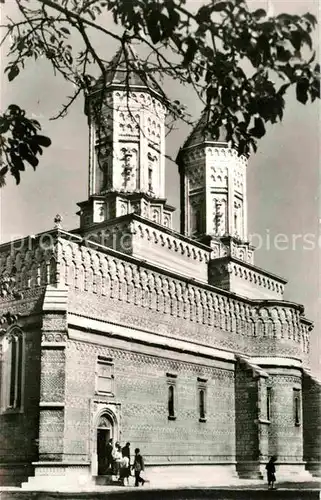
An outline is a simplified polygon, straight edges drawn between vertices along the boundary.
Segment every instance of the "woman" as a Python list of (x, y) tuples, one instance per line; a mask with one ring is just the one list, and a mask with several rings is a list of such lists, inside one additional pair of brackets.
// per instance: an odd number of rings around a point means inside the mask
[(145, 482), (145, 480), (144, 479), (140, 477), (141, 472), (144, 471), (144, 461), (142, 455), (140, 455), (140, 449), (136, 447), (135, 451), (135, 455), (134, 462), (132, 468), (134, 469), (135, 475), (135, 486), (138, 487), (141, 482), (143, 486)]
[(275, 467), (276, 457), (274, 456), (272, 456), (266, 466), (267, 474), (268, 485), (269, 489), (275, 489), (274, 486), (275, 480), (276, 482), (275, 471), (276, 471)]
[(113, 451), (114, 472), (114, 474), (119, 477), (120, 463), (122, 459), (121, 447), (119, 443), (120, 442), (116, 442), (115, 447)]

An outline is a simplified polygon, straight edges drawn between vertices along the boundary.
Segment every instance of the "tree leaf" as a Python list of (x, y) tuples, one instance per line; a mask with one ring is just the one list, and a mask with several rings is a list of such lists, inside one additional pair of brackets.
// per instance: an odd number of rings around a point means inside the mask
[(290, 85), (291, 84), (288, 83), (284, 84), (279, 88), (278, 93), (281, 96), (283, 96)]
[(302, 41), (302, 34), (298, 31), (291, 31), (290, 35), (290, 40), (294, 48), (298, 51), (301, 49)]
[(36, 135), (35, 137), (34, 135), (34, 140), (40, 145), (44, 147), (49, 147), (51, 145), (51, 141), (48, 137), (40, 135)]
[(17, 65), (13, 65), (12, 67), (11, 65), (8, 75), (8, 79), (10, 82), (14, 80), (18, 75), (20, 71), (18, 66)]
[(263, 120), (261, 118), (257, 117), (254, 121), (254, 127), (251, 129), (249, 131), (250, 134), (257, 138), (260, 138), (264, 136), (266, 131), (265, 128)]
[(32, 165), (34, 169), (35, 169), (38, 164), (39, 164), (39, 160), (34, 156), (30, 154), (25, 156), (26, 161)]
[(70, 35), (70, 33), (69, 29), (65, 27), (61, 27), (60, 30), (62, 32), (68, 35)]
[(304, 78), (297, 82), (296, 89), (296, 94), (297, 100), (303, 104), (307, 104), (306, 103), (308, 99), (308, 95), (309, 83), (308, 79)]
[(311, 13), (307, 13), (303, 15), (303, 19), (304, 17), (308, 22), (312, 24), (313, 27), (315, 27), (317, 23), (317, 18), (313, 15)]
[(154, 44), (158, 43), (161, 39), (161, 34), (158, 23), (159, 19), (157, 14), (155, 12), (151, 12), (151, 13), (146, 20), (147, 24), (148, 32), (152, 41)]
[(258, 20), (266, 16), (267, 14), (265, 10), (263, 9), (258, 9), (252, 13), (253, 17)]
[(8, 166), (4, 166), (6, 167), (2, 167), (0, 171), (0, 176), (3, 176), (7, 174), (8, 170)]
[(218, 3), (213, 5), (212, 7), (212, 11), (217, 11), (215, 12), (225, 10), (228, 4), (225, 2), (220, 2)]

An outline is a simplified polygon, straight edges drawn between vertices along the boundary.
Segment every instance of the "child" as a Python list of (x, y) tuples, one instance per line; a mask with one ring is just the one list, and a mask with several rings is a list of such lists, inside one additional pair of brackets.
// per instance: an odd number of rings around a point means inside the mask
[(274, 486), (275, 480), (276, 482), (275, 471), (276, 471), (275, 467), (276, 457), (272, 456), (266, 466), (267, 474), (268, 485), (269, 489), (275, 489)]

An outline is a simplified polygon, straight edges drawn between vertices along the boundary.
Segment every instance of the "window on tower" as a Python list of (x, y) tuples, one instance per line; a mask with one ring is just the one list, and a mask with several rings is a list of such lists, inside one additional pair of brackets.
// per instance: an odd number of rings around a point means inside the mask
[(200, 234), (202, 231), (202, 208), (200, 204), (192, 204), (191, 209), (191, 234)]
[(150, 163), (148, 170), (148, 190), (151, 192), (153, 192), (153, 169), (151, 164)]

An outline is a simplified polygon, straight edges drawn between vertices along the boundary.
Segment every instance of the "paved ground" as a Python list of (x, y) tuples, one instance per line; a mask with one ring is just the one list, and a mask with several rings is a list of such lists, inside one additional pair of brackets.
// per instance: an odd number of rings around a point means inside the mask
[(66, 493), (31, 492), (13, 491), (0, 492), (0, 500), (7, 500), (101, 500), (105, 499), (112, 500), (216, 500), (308, 500), (320, 500), (320, 495), (318, 490), (306, 489), (279, 489), (274, 491), (263, 489), (242, 489), (204, 488), (174, 489), (163, 490), (148, 488), (137, 488), (129, 490), (125, 489), (116, 491), (111, 490), (98, 492)]
[(320, 493), (320, 484), (318, 481), (300, 482), (279, 482), (275, 491), (268, 490), (264, 481), (258, 481), (254, 482), (244, 480), (238, 484), (223, 487), (218, 485), (211, 487), (181, 487), (165, 486), (161, 488), (147, 484), (141, 488), (111, 486), (107, 487), (102, 486), (96, 487), (94, 491), (66, 491), (62, 492), (36, 491), (21, 490), (20, 488), (0, 488), (0, 500), (102, 500), (104, 499), (113, 500), (201, 500), (205, 499), (216, 500), (290, 500), (318, 500), (321, 498)]

